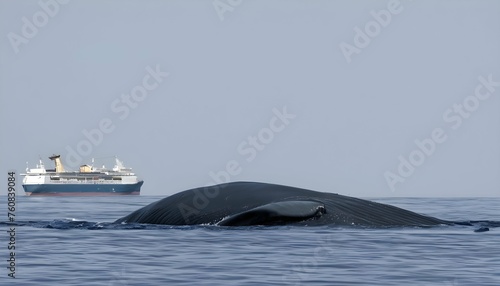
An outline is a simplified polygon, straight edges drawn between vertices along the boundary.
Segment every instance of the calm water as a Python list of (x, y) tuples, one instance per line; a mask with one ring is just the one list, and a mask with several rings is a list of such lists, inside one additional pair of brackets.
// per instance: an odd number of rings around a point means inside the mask
[[(10, 228), (4, 223), (0, 224), (0, 258), (3, 262), (0, 272), (0, 285), (390, 285), (500, 285), (500, 227), (481, 233), (473, 232), (477, 227), (457, 226), (446, 226), (431, 228), (366, 229), (323, 227), (260, 227), (246, 228), (146, 226), (142, 225), (111, 225), (110, 222), (160, 198), (151, 196), (107, 197), (49, 197), (39, 198), (19, 196), (17, 200), (16, 253), (17, 263), (16, 280), (9, 278), (6, 267), (8, 256), (6, 231)], [(458, 220), (500, 220), (500, 198), (456, 199), (389, 198), (375, 200), (445, 219)], [(2, 196), (0, 209), (7, 210), (6, 197)], [(6, 211), (2, 211), (0, 221), (7, 221)]]

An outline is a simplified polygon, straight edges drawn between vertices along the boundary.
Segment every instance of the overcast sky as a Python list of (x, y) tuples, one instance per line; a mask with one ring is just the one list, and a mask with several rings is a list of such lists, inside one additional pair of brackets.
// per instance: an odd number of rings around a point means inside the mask
[(32, 167), (40, 157), (51, 167), (50, 154), (61, 154), (67, 169), (90, 161), (92, 157), (118, 156), (145, 181), (142, 191), (143, 195), (169, 195), (186, 189), (224, 181), (262, 181), (363, 197), (412, 196), (500, 196), (500, 1), (257, 1), (222, 0), (212, 1), (4, 1), (0, 2), (0, 93), (1, 171), (13, 169), (23, 173), (28, 161)]

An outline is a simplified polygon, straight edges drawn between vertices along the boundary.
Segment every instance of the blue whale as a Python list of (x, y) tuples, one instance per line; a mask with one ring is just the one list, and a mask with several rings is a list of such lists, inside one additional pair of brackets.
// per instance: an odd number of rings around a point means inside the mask
[(233, 226), (272, 225), (286, 225), (290, 224), (311, 226), (324, 225), (381, 227), (414, 226), (429, 226), (455, 224), (453, 222), (419, 214), (404, 209), (389, 205), (332, 193), (321, 192), (281, 185), (252, 182), (234, 182), (224, 184), (187, 190), (154, 202), (119, 219), (114, 223), (135, 223), (173, 225), (210, 225)]

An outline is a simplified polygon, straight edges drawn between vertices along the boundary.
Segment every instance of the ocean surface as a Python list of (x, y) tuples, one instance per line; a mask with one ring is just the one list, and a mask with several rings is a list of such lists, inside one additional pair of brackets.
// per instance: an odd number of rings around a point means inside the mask
[[(7, 224), (7, 201), (5, 195), (0, 198), (1, 219), (0, 252), (0, 285), (307, 285), (440, 285), (447, 286), (470, 285), (500, 285), (500, 226), (485, 232), (474, 232), (478, 226), (441, 226), (429, 228), (400, 228), (376, 229), (337, 227), (241, 227), (233, 228), (209, 226), (181, 227), (143, 225), (115, 225), (111, 222), (147, 204), (164, 197), (154, 196), (75, 197), (17, 197), (16, 221), (14, 225)], [(500, 221), (500, 198), (378, 198), (372, 200), (394, 205), (420, 213), (451, 220), (489, 220)], [(16, 240), (16, 279), (8, 278), (9, 240), (8, 230), (15, 226)]]

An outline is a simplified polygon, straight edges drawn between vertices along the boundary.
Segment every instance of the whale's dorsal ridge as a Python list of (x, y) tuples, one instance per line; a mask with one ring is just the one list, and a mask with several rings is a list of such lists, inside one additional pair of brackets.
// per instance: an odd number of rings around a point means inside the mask
[(275, 202), (256, 207), (252, 209), (229, 216), (225, 218), (217, 224), (223, 226), (239, 226), (262, 225), (268, 225), (283, 224), (301, 221), (320, 216), (324, 213), (326, 213), (326, 209), (323, 203), (317, 201), (307, 200), (301, 200), (299, 201), (283, 201)]
[[(174, 225), (198, 225), (213, 224), (223, 226), (280, 225), (293, 224), (297, 225), (318, 226), (324, 225), (382, 227), (421, 226), (452, 225), (454, 222), (423, 215), (391, 205), (356, 198), (348, 196), (281, 185), (255, 182), (230, 182), (214, 186), (195, 188), (178, 193), (149, 204), (119, 219), (114, 223), (136, 223)], [(478, 226), (490, 227), (492, 223), (482, 224)]]

